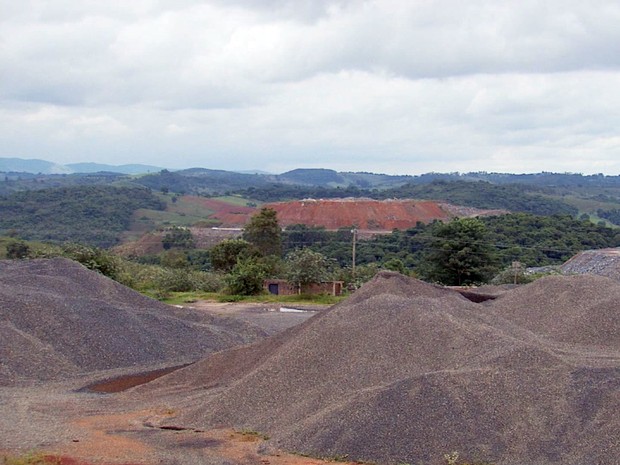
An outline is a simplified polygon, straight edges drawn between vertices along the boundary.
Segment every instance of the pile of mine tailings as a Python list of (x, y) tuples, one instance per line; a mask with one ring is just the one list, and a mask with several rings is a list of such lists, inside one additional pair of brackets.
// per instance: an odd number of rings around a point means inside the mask
[(273, 338), (245, 347), (212, 355), (188, 369), (182, 369), (134, 390), (132, 395), (164, 396), (178, 407), (179, 414), (170, 424), (199, 428), (226, 426), (260, 431), (271, 436), (274, 446), (305, 454), (386, 463), (436, 464), (445, 463), (444, 455), (457, 450), (461, 462), (506, 464), (618, 464), (620, 423), (617, 412), (620, 407), (620, 355), (617, 342), (617, 308), (620, 286), (609, 280), (592, 277), (543, 279), (487, 302), (475, 304), (456, 292), (384, 271), (346, 301)]
[(183, 364), (202, 358), (209, 353), (256, 340), (264, 336), (262, 331), (250, 325), (236, 320), (206, 315), (189, 309), (177, 309), (144, 296), (75, 262), (64, 259), (45, 260), (0, 260), (0, 385), (8, 385), (26, 380), (54, 380), (95, 371), (129, 367)]

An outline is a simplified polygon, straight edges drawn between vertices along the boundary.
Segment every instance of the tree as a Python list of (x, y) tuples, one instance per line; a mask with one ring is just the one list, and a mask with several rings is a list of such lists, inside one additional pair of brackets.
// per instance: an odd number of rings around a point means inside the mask
[(273, 255), (280, 256), (282, 251), (282, 246), (281, 229), (277, 218), (277, 214), (275, 210), (268, 208), (262, 208), (259, 213), (253, 216), (245, 227), (243, 234), (243, 239), (256, 246), (263, 256)]
[(195, 248), (195, 245), (192, 233), (188, 228), (178, 227), (173, 227), (166, 233), (162, 240), (163, 249), (168, 250), (172, 248), (189, 249)]
[(233, 268), (230, 274), (226, 276), (226, 282), (230, 293), (234, 295), (253, 295), (260, 294), (263, 289), (263, 282), (267, 273), (263, 264), (258, 259), (246, 259), (237, 261), (239, 262)]
[(487, 282), (496, 270), (494, 253), (493, 249), (489, 243), (484, 223), (476, 218), (467, 218), (463, 219), (456, 219), (446, 224), (438, 224), (435, 233), (435, 238), (427, 255), (427, 263), (426, 278), (448, 285), (466, 285)]
[(395, 271), (401, 274), (406, 275), (407, 274), (407, 270), (402, 260), (398, 258), (391, 258), (384, 263), (382, 267), (387, 270), (394, 271)]
[(328, 279), (329, 275), (329, 260), (321, 253), (315, 252), (307, 248), (295, 250), (287, 255), (286, 260), (287, 267), (286, 276), (287, 281), (297, 287), (300, 294), (304, 286), (314, 283), (319, 283)]
[(160, 263), (163, 267), (177, 269), (187, 268), (189, 264), (186, 253), (180, 250), (176, 249), (166, 250), (166, 252), (161, 253)]
[(65, 244), (63, 247), (63, 256), (78, 262), (90, 269), (98, 272), (114, 280), (120, 281), (122, 273), (122, 262), (120, 258), (105, 250), (95, 247), (90, 247), (77, 244)]
[(209, 253), (211, 265), (214, 270), (227, 273), (230, 272), (239, 260), (257, 256), (259, 253), (255, 247), (247, 241), (242, 239), (226, 239), (210, 249)]

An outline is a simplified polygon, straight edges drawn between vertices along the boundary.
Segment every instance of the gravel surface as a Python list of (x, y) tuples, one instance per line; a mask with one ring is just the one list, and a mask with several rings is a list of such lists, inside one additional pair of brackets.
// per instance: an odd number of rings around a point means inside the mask
[(175, 365), (196, 360), (211, 352), (254, 341), (266, 336), (265, 332), (256, 326), (236, 319), (207, 314), (196, 310), (175, 308), (146, 297), (76, 263), (65, 259), (47, 260), (0, 260), (0, 385), (12, 385), (29, 380), (57, 380), (94, 371), (125, 367), (140, 369), (146, 366), (167, 364)]
[(610, 249), (589, 250), (581, 252), (573, 257), (562, 265), (560, 269), (563, 273), (568, 275), (573, 274), (591, 274), (609, 277), (616, 280), (620, 280), (620, 249), (616, 248), (608, 248)]
[[(299, 324), (314, 316), (317, 313), (330, 307), (326, 305), (303, 304), (287, 304), (283, 306), (275, 303), (222, 303), (207, 301), (198, 301), (198, 302), (187, 304), (188, 308), (195, 309), (219, 316), (232, 317), (259, 327), (268, 334), (272, 335)], [(296, 312), (287, 312), (286, 308), (295, 308)], [(284, 306), (284, 312), (280, 309)]]
[[(476, 304), (456, 292), (385, 271), (345, 301), (275, 335), (252, 344), (217, 352), (191, 365), (123, 393), (102, 395), (79, 390), (92, 383), (149, 368), (162, 368), (214, 350), (260, 338), (264, 331), (236, 319), (268, 314), (268, 309), (224, 307), (213, 316), (200, 309), (176, 309), (154, 302), (68, 260), (38, 261), (0, 263), (0, 457), (3, 451), (57, 450), (100, 459), (100, 463), (241, 464), (270, 462), (256, 457), (220, 458), (213, 448), (224, 437), (209, 435), (212, 427), (230, 427), (263, 432), (272, 437), (269, 447), (330, 457), (343, 456), (380, 463), (445, 464), (444, 454), (457, 450), (462, 461), (502, 465), (616, 465), (620, 463), (620, 344), (618, 326), (620, 282), (596, 276), (549, 277), (521, 287), (492, 294), (498, 298)], [(269, 329), (277, 332), (289, 324), (282, 321)], [(165, 430), (157, 426), (171, 426), (188, 430)]]
[(350, 458), (388, 463), (445, 463), (443, 455), (457, 450), (465, 461), (486, 461), (503, 465), (522, 464), (617, 465), (620, 454), (620, 348), (618, 344), (618, 307), (620, 284), (593, 276), (546, 278), (506, 293), (497, 299), (475, 304), (455, 292), (385, 271), (347, 300), (299, 325), (254, 345), (220, 353), (124, 394), (133, 399), (156, 398), (173, 403), (180, 413), (169, 424), (199, 427), (226, 425), (269, 433), (273, 443), (291, 450), (325, 456), (348, 454)]

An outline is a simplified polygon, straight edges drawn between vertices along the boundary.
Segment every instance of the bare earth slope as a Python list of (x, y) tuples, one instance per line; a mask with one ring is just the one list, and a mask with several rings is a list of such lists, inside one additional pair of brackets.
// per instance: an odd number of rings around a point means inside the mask
[[(168, 423), (199, 428), (223, 425), (259, 430), (271, 435), (276, 444), (290, 450), (324, 456), (349, 454), (350, 458), (388, 463), (444, 463), (443, 454), (458, 450), (464, 459), (504, 464), (615, 465), (620, 454), (620, 421), (615, 413), (620, 407), (620, 351), (608, 325), (617, 332), (617, 310), (611, 303), (620, 287), (611, 281), (586, 278), (580, 282), (551, 279), (541, 280), (492, 302), (477, 305), (456, 293), (385, 271), (346, 301), (292, 329), (249, 347), (218, 354), (134, 390), (131, 396), (160, 395), (177, 404), (180, 414)], [(591, 297), (605, 294), (588, 309), (578, 304), (580, 296)], [(580, 334), (585, 312), (593, 312), (584, 336)], [(597, 330), (605, 335), (596, 340)]]
[(23, 380), (50, 380), (97, 370), (158, 364), (184, 363), (198, 359), (211, 352), (257, 340), (265, 335), (262, 331), (251, 325), (236, 320), (208, 315), (187, 309), (178, 309), (148, 298), (76, 263), (65, 259), (52, 260), (0, 261), (0, 385), (8, 385)]
[(471, 217), (476, 216), (506, 214), (501, 210), (485, 210), (468, 207), (461, 207), (435, 201), (404, 199), (386, 200), (382, 201), (364, 198), (346, 198), (344, 199), (309, 199), (297, 201), (270, 203), (265, 206), (276, 210), (280, 224), (286, 226), (297, 224), (304, 224), (310, 226), (322, 226), (329, 230), (336, 230), (343, 227), (355, 226), (361, 230), (372, 231), (391, 231), (395, 229), (407, 229), (416, 226), (417, 222), (428, 223), (434, 220), (446, 220), (456, 217)]
[(426, 223), (436, 219), (447, 219), (453, 216), (436, 202), (430, 201), (398, 200), (382, 201), (367, 199), (342, 199), (320, 200), (309, 199), (298, 201), (273, 203), (266, 206), (276, 210), (280, 224), (284, 226), (295, 224), (304, 224), (310, 226), (321, 226), (333, 230), (354, 225), (363, 230), (392, 230), (396, 228), (403, 229), (414, 227), (418, 221)]

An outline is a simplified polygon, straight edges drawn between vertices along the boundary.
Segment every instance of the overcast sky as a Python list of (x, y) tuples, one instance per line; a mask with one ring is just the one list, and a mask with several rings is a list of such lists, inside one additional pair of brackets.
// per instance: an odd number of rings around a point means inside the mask
[(333, 0), (0, 0), (0, 157), (40, 158), (61, 163), (89, 161), (114, 164), (143, 163), (173, 168), (202, 167), (218, 169), (280, 172), (299, 167), (321, 167), (347, 171), (417, 174), (431, 171), (570, 172), (620, 174), (620, 2), (616, 0), (486, 0)]

